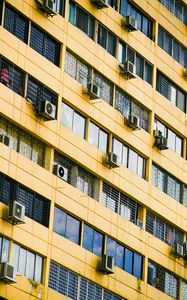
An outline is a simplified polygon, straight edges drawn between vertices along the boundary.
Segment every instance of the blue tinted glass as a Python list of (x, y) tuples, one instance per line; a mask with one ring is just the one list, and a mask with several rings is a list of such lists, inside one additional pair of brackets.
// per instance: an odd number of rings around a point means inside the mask
[(94, 231), (94, 238), (93, 249), (93, 253), (99, 256), (101, 256), (103, 248), (103, 235), (96, 231)]
[(142, 256), (141, 256), (136, 253), (134, 253), (134, 260), (133, 271), (133, 275), (137, 277), (137, 278), (141, 278), (142, 268)]
[(116, 249), (116, 266), (117, 266), (123, 269), (124, 267), (124, 247), (122, 245), (118, 244), (115, 246), (117, 246)]
[(70, 1), (69, 8), (69, 22), (74, 25), (75, 21), (75, 4), (71, 2)]
[(106, 249), (107, 255), (112, 256), (115, 258), (116, 256), (116, 242), (110, 238), (108, 236), (107, 241), (107, 247)]
[(127, 249), (125, 249), (125, 271), (127, 271), (127, 272), (132, 274), (132, 269), (133, 271), (132, 267), (133, 263), (133, 252), (131, 250)]
[(79, 221), (72, 217), (68, 215), (67, 216), (66, 234), (66, 237), (70, 240), (76, 243), (77, 244), (79, 244), (80, 230), (80, 221)]
[(127, 11), (126, 13), (127, 9), (127, 0), (121, 0), (120, 13), (121, 15), (126, 16), (127, 14), (126, 15)]
[(66, 213), (58, 208), (56, 206), (54, 209), (54, 215), (53, 230), (59, 234), (63, 236), (65, 236), (65, 231), (66, 217)]
[(84, 225), (83, 241), (83, 245), (82, 245), (83, 247), (91, 252), (93, 251), (93, 229), (88, 226), (85, 223)]

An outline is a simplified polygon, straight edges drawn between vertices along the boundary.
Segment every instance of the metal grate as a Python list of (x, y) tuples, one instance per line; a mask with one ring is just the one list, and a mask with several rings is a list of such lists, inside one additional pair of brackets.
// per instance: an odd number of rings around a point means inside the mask
[(110, 186), (105, 183), (103, 183), (102, 196), (102, 204), (107, 207), (111, 209), (122, 216), (126, 219), (134, 223), (136, 223), (137, 216), (138, 210), (138, 204), (134, 201)]

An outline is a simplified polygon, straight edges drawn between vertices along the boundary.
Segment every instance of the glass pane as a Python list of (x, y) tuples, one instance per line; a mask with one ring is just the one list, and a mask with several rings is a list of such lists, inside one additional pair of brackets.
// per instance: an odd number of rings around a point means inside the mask
[(78, 6), (76, 8), (76, 26), (87, 34), (88, 34), (88, 14)]
[(119, 141), (117, 139), (113, 138), (113, 151), (117, 156), (118, 154), (119, 160), (121, 163), (122, 161), (122, 150), (123, 144)]
[(137, 173), (138, 167), (137, 169), (138, 165), (138, 154), (131, 149), (129, 149), (129, 153), (128, 166), (129, 169), (134, 172)]
[(72, 130), (73, 126), (73, 109), (69, 106), (62, 102), (61, 107), (61, 123), (66, 127)]
[(66, 238), (72, 241), (77, 244), (79, 244), (80, 230), (80, 221), (79, 221), (72, 217), (68, 215), (67, 216), (66, 233)]
[(106, 49), (107, 39), (107, 31), (100, 23), (98, 26), (98, 42), (97, 40), (98, 44), (99, 44), (104, 48)]
[(89, 132), (88, 141), (93, 145), (96, 147), (98, 147), (99, 139), (99, 127), (94, 124), (91, 122), (90, 121)]
[(103, 131), (100, 129), (99, 142), (99, 149), (102, 151), (106, 153), (107, 152), (108, 140), (108, 134)]
[(116, 249), (117, 243), (112, 239), (108, 237), (107, 238), (107, 242), (106, 251), (107, 255), (114, 257), (115, 261), (115, 265), (116, 263)]
[(116, 246), (116, 266), (117, 266), (122, 269), (124, 268), (124, 247), (122, 245), (118, 244)]
[(168, 130), (168, 146), (171, 150), (175, 151), (176, 141), (176, 134), (169, 129)]
[(35, 257), (34, 253), (33, 253), (29, 251), (27, 251), (27, 256), (26, 271), (26, 276), (31, 279), (34, 279), (34, 275), (35, 261)]
[(54, 209), (54, 217), (53, 230), (57, 233), (63, 236), (65, 236), (66, 219), (66, 215), (68, 215), (63, 211), (56, 207)]
[(141, 279), (142, 267), (142, 256), (138, 255), (140, 254), (134, 253), (134, 257), (133, 268), (133, 275), (136, 276), (136, 277)]
[(127, 163), (128, 153), (128, 147), (124, 145), (122, 147), (122, 164), (126, 167), (127, 167)]
[(42, 282), (42, 276), (43, 262), (43, 258), (41, 256), (37, 255), (36, 254), (35, 261), (35, 267), (34, 280), (40, 283)]
[(180, 108), (184, 113), (186, 108), (185, 99), (185, 94), (179, 90), (177, 92), (177, 107)]
[(176, 137), (176, 150), (175, 148), (176, 153), (177, 153), (182, 156), (182, 150), (183, 140), (177, 136)]
[(84, 248), (91, 252), (93, 251), (93, 236), (94, 232), (92, 228), (85, 224), (84, 225), (83, 240), (82, 244), (83, 248)]
[(9, 240), (8, 240), (5, 238), (3, 238), (2, 241), (1, 257), (1, 262), (8, 262), (9, 256), (9, 249), (10, 243), (9, 245)]
[(126, 271), (131, 274), (132, 274), (133, 270), (133, 252), (130, 250), (126, 248), (125, 251), (125, 271)]
[(116, 37), (112, 34), (109, 32), (108, 31), (108, 35), (107, 50), (108, 52), (115, 57), (116, 49)]
[(94, 231), (94, 238), (93, 249), (93, 253), (99, 256), (101, 256), (103, 248), (103, 235), (95, 230)]
[(20, 253), (18, 267), (18, 271), (21, 275), (25, 275), (26, 269), (26, 263), (27, 253), (26, 249), (22, 248), (20, 248)]
[(12, 262), (11, 262), (14, 267), (14, 273), (16, 276), (16, 274), (18, 270), (19, 254), (20, 250), (20, 246), (14, 243), (13, 242), (12, 251)]
[(80, 136), (80, 137), (84, 138), (85, 136), (85, 118), (84, 118), (78, 114), (79, 113), (74, 112), (73, 125), (73, 132), (74, 132)]
[(138, 166), (137, 175), (142, 176), (140, 177), (144, 178), (144, 174), (145, 176), (144, 171), (144, 159), (142, 157), (138, 156)]

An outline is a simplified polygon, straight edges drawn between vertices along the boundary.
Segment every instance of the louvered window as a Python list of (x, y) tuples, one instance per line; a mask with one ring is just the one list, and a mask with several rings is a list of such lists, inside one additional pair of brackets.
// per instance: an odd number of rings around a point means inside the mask
[(185, 112), (186, 108), (186, 96), (185, 92), (184, 92), (174, 84), (164, 75), (157, 71), (157, 85), (156, 87), (157, 91), (167, 98), (169, 100), (181, 110), (184, 112)]
[(148, 211), (147, 210), (146, 219), (146, 231), (147, 231), (166, 243), (171, 246), (174, 246), (175, 241), (176, 242), (181, 244), (182, 246), (184, 239), (184, 233), (173, 226), (166, 222), (161, 218)]
[(91, 67), (89, 66), (80, 59), (73, 54), (68, 51), (66, 51), (65, 58), (65, 72), (82, 84), (83, 86), (87, 87), (87, 86), (91, 79)]
[(103, 300), (123, 300), (125, 299), (121, 297), (112, 293), (112, 292), (105, 290), (104, 289), (104, 293)]
[(170, 272), (168, 271), (164, 268), (159, 265), (154, 263), (154, 262), (149, 261), (148, 266), (148, 274), (147, 283), (151, 285), (158, 289), (167, 294), (175, 299), (178, 299), (179, 295), (179, 279)]
[(136, 222), (138, 209), (138, 204), (134, 201), (110, 186), (105, 183), (103, 183), (102, 196), (102, 204), (120, 215), (126, 219), (134, 223)]
[(80, 280), (80, 300), (102, 300), (102, 288), (98, 285), (93, 282), (90, 281), (85, 278), (81, 277)]
[(160, 0), (161, 3), (173, 14), (180, 20), (185, 24), (187, 24), (187, 7), (182, 1), (178, 0)]
[(36, 26), (37, 25), (32, 24), (31, 27), (30, 46), (36, 51), (46, 58), (54, 64), (58, 66), (59, 66), (60, 54), (60, 43), (58, 43), (55, 39), (51, 37), (41, 29)]
[(137, 20), (138, 29), (151, 39), (152, 39), (153, 23), (153, 21), (148, 18), (143, 12), (134, 6), (133, 5), (129, 0), (121, 0), (120, 10), (120, 14), (126, 17), (127, 16), (131, 16)]
[(28, 31), (29, 21), (23, 16), (18, 12), (13, 9), (7, 4), (5, 5), (4, 22), (4, 28), (6, 29), (22, 41), (27, 44), (28, 40)]
[(18, 94), (22, 96), (24, 96), (25, 82), (25, 72), (24, 72), (19, 68), (15, 65), (6, 59), (2, 56), (0, 56), (0, 82), (6, 86), (11, 89)]
[(159, 25), (158, 36), (158, 45), (171, 56), (177, 61), (185, 67), (187, 66), (187, 49), (173, 37), (164, 29), (160, 26)]
[(9, 147), (14, 150), (20, 153), (29, 159), (41, 166), (44, 167), (45, 161), (45, 157), (46, 145), (39, 140), (28, 133), (22, 130), (21, 129), (2, 117), (0, 117), (0, 133), (2, 133), (8, 135), (10, 139)]

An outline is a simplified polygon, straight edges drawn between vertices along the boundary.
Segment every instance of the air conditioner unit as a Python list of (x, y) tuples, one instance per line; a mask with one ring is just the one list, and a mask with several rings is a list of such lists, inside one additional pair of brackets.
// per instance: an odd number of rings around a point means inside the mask
[(113, 274), (114, 272), (114, 257), (106, 255), (102, 255), (101, 259), (100, 270), (102, 272), (106, 274)]
[(125, 76), (126, 79), (129, 79), (136, 78), (136, 67), (133, 63), (128, 60), (128, 62), (127, 60), (124, 64), (120, 64), (119, 66), (120, 72), (120, 74)]
[(127, 119), (125, 117), (125, 123), (126, 123), (128, 127), (132, 128), (134, 130), (138, 130), (140, 129), (139, 122), (139, 118), (136, 116), (131, 114), (131, 115), (128, 116)]
[(9, 206), (7, 219), (9, 219), (7, 220), (13, 224), (13, 225), (16, 224), (21, 224), (26, 222), (24, 222), (25, 212), (25, 206), (16, 201), (12, 201)]
[(45, 118), (43, 119), (50, 120), (55, 120), (56, 116), (56, 106), (47, 100), (43, 100), (42, 102), (41, 100), (41, 103), (39, 115), (43, 116)]
[(187, 80), (187, 66), (184, 70), (183, 75)]
[(182, 245), (179, 243), (175, 243), (174, 246), (174, 253), (176, 257), (183, 257), (184, 253), (183, 249), (183, 245)]
[(57, 165), (54, 165), (53, 170), (55, 175), (56, 175), (60, 178), (66, 181), (68, 180), (68, 169), (63, 166), (59, 164), (55, 164)]
[(187, 257), (187, 242), (186, 240), (183, 244), (183, 253), (184, 257)]
[(143, 229), (144, 225), (143, 221), (139, 219), (136, 220), (136, 225), (142, 229)]
[(0, 142), (6, 145), (7, 146), (9, 146), (10, 140), (9, 136), (3, 133), (0, 133)]
[(55, 5), (56, 0), (42, 0), (42, 9), (48, 14), (46, 15), (53, 16), (57, 14), (56, 11), (56, 3)]
[(109, 152), (104, 156), (103, 161), (104, 165), (106, 165), (106, 166), (111, 168), (115, 168), (120, 166), (119, 158), (117, 154), (116, 156), (116, 154), (112, 152)]
[(131, 16), (125, 16), (127, 17), (123, 17), (121, 23), (121, 25), (125, 30), (126, 28), (129, 32), (133, 31), (137, 31), (138, 29), (137, 24), (137, 20), (135, 19)]
[(108, 2), (108, 0), (91, 0), (91, 2), (97, 6), (99, 8), (105, 8), (109, 7)]
[(89, 83), (87, 88), (86, 90), (86, 94), (87, 94), (89, 95), (91, 99), (99, 99), (100, 97), (100, 87), (94, 83), (92, 82), (93, 83)]
[(153, 131), (153, 135), (155, 139), (160, 138), (163, 134), (161, 130), (156, 129)]
[(167, 138), (166, 138), (163, 136), (162, 136), (158, 138), (155, 138), (155, 143), (153, 144), (161, 150), (165, 150), (168, 149), (167, 142)]
[(8, 263), (6, 262), (2, 263), (0, 263), (0, 281), (3, 281), (7, 283), (15, 283), (16, 281), (14, 275), (14, 267)]

